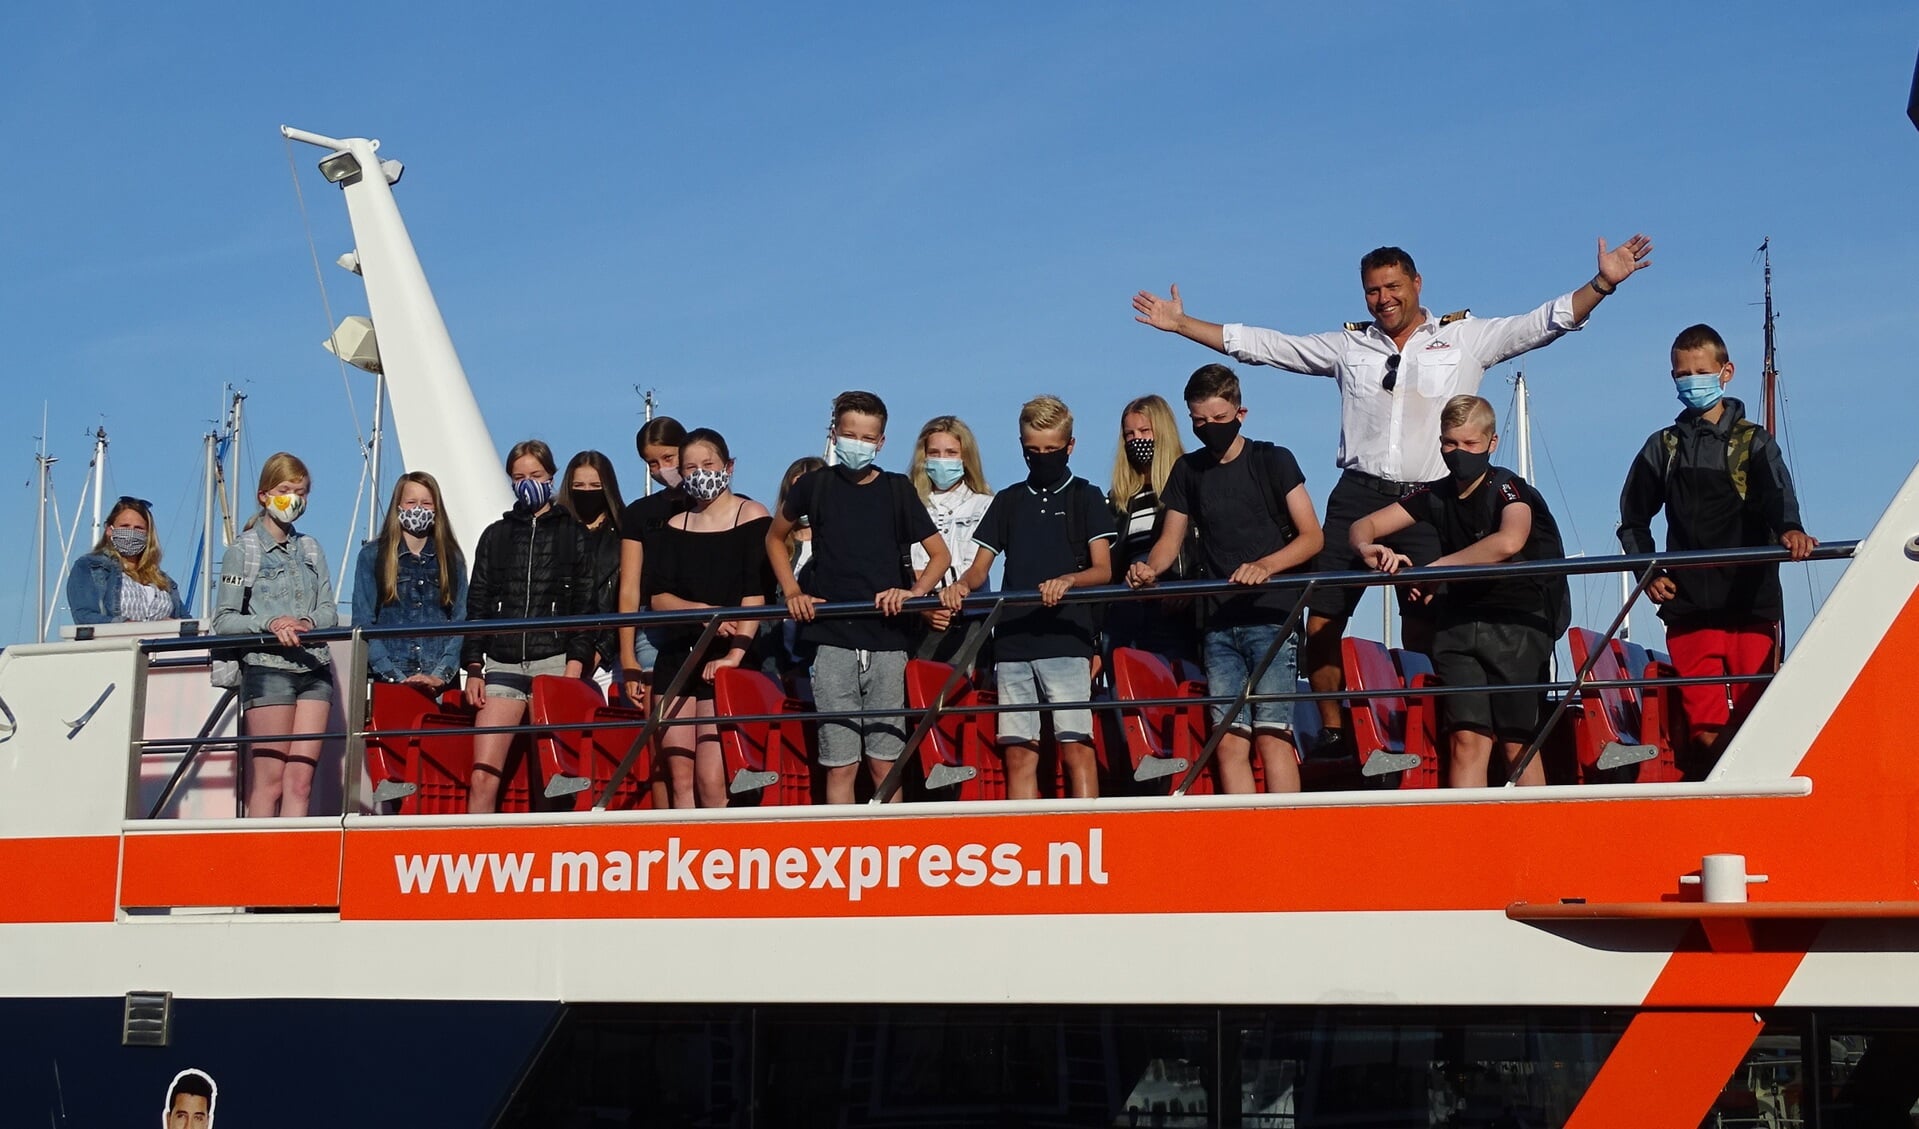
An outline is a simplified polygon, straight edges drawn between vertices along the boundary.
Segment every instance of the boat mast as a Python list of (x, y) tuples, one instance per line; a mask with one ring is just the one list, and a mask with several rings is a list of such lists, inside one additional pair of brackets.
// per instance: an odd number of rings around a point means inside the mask
[(38, 473), (38, 500), (36, 534), (36, 642), (46, 642), (47, 601), (48, 595), (46, 584), (46, 525), (51, 466), (59, 460), (48, 454), (46, 448), (47, 418), (47, 406), (43, 401), (43, 422), (36, 458)]
[[(635, 390), (640, 392), (643, 403), (643, 416), (644, 424), (649, 425), (654, 418), (656, 405), (656, 389), (650, 389), (640, 390), (636, 385)], [(648, 496), (652, 493), (653, 481), (650, 473), (643, 478), (643, 495)]]
[(370, 475), (366, 532), (366, 540), (373, 541), (378, 535), (378, 529), (382, 450), (383, 446), (383, 418), (385, 409), (386, 379), (383, 371), (375, 371), (375, 393), (373, 409), (373, 424), (369, 442), (370, 452)]
[(1764, 263), (1764, 364), (1762, 376), (1763, 425), (1768, 432), (1777, 435), (1776, 402), (1777, 376), (1775, 346), (1775, 315), (1773, 303), (1769, 245), (1769, 236), (1763, 240), (1758, 252)]
[(203, 516), (199, 618), (205, 623), (210, 623), (213, 603), (215, 544), (215, 498), (218, 469), (217, 447), (218, 437), (215, 431), (210, 431), (203, 436), (204, 461), (203, 480)]
[(104, 475), (108, 438), (103, 424), (96, 428), (92, 468), (92, 516), (90, 545), (99, 543), (102, 526), (102, 497), (104, 489)]
[(468, 561), (475, 558), (479, 533), (514, 502), (495, 447), (391, 191), (404, 170), (398, 162), (378, 158), (378, 141), (364, 138), (338, 139), (282, 125), (284, 137), (330, 151), (319, 163), (322, 176), (341, 187), (355, 241), (354, 250), (378, 338), (379, 360), (407, 468), (429, 470), (443, 482), (459, 483), (460, 489), (449, 494), (447, 507)]
[(236, 513), (241, 507), (240, 486), (227, 471), (228, 461), (237, 473), (239, 465), (243, 424), (243, 406), (247, 395), (229, 386), (230, 400), (226, 436), (228, 460), (216, 461), (216, 469), (219, 477), (218, 490), (223, 522), (223, 546), (232, 544), (236, 537)]
[(1517, 444), (1516, 459), (1518, 475), (1529, 483), (1533, 482), (1533, 468), (1529, 398), (1528, 388), (1524, 374), (1522, 370), (1514, 375), (1515, 403), (1514, 415)]

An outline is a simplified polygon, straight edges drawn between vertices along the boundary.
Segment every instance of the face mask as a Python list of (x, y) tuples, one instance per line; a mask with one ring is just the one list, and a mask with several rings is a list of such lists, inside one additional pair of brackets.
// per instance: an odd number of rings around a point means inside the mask
[(1196, 423), (1193, 428), (1195, 435), (1211, 454), (1222, 457), (1231, 447), (1239, 435), (1241, 424), (1239, 420), (1234, 419), (1223, 422), (1208, 422)]
[(603, 515), (607, 507), (603, 492), (595, 491), (576, 491), (572, 496), (571, 506), (578, 520), (589, 524)]
[(725, 470), (693, 469), (686, 472), (684, 478), (684, 487), (688, 496), (698, 501), (709, 502), (715, 499), (727, 490), (730, 484), (730, 472)]
[(110, 542), (116, 551), (125, 557), (132, 558), (140, 556), (145, 550), (148, 543), (148, 533), (143, 530), (128, 528), (110, 529), (109, 536)]
[(1151, 466), (1155, 448), (1155, 440), (1150, 438), (1130, 438), (1124, 440), (1124, 447), (1130, 464), (1136, 469), (1143, 470)]
[(667, 467), (663, 466), (656, 471), (648, 471), (655, 482), (668, 489), (674, 488), (680, 485), (683, 477), (677, 467)]
[(1065, 447), (1057, 450), (1043, 453), (1025, 452), (1024, 457), (1029, 468), (1028, 483), (1037, 488), (1049, 488), (1056, 485), (1067, 475), (1070, 452)]
[(863, 471), (873, 463), (878, 451), (878, 444), (848, 437), (834, 436), (833, 445), (838, 464), (852, 471)]
[(948, 490), (964, 477), (964, 467), (963, 460), (954, 458), (930, 458), (925, 460), (924, 469), (929, 479), (937, 490), (943, 491)]
[(416, 535), (422, 535), (431, 530), (436, 520), (436, 512), (432, 507), (420, 505), (403, 506), (398, 510), (397, 521), (403, 531)]
[(551, 480), (536, 480), (530, 477), (519, 480), (512, 485), (516, 499), (520, 505), (529, 510), (537, 510), (552, 500), (555, 486)]
[(1489, 470), (1491, 463), (1491, 452), (1469, 452), (1463, 449), (1442, 452), (1441, 457), (1455, 483), (1461, 486), (1471, 485)]
[(283, 525), (291, 525), (306, 509), (306, 497), (296, 494), (274, 494), (267, 497), (264, 508), (267, 513)]
[(1687, 408), (1697, 411), (1709, 410), (1723, 398), (1723, 387), (1718, 373), (1679, 376), (1675, 380), (1679, 399)]

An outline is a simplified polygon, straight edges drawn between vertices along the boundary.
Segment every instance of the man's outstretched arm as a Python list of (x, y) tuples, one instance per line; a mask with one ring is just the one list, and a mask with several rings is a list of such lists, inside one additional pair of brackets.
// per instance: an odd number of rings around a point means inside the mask
[(1635, 273), (1651, 265), (1649, 257), (1654, 247), (1650, 239), (1642, 234), (1636, 234), (1620, 246), (1609, 251), (1603, 238), (1597, 239), (1598, 261), (1596, 276), (1573, 293), (1572, 302), (1575, 323), (1582, 323), (1601, 301)]
[(1164, 299), (1142, 289), (1132, 301), (1137, 314), (1135, 320), (1160, 330), (1179, 334), (1224, 354), (1223, 328), (1221, 324), (1208, 322), (1185, 315), (1177, 283), (1170, 287), (1170, 298)]

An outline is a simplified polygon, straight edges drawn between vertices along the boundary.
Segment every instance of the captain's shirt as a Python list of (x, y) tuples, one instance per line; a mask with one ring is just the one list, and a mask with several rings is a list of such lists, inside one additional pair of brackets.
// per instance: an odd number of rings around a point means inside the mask
[[(1337, 465), (1395, 482), (1431, 482), (1448, 474), (1439, 453), (1440, 414), (1448, 398), (1476, 392), (1486, 369), (1583, 327), (1573, 317), (1571, 292), (1524, 315), (1476, 320), (1463, 311), (1440, 318), (1422, 307), (1423, 319), (1402, 350), (1374, 322), (1350, 323), (1341, 331), (1300, 336), (1234, 323), (1223, 326), (1223, 351), (1242, 362), (1337, 378), (1341, 397), (1341, 429)], [(1393, 389), (1384, 388), (1390, 357), (1401, 356)]]

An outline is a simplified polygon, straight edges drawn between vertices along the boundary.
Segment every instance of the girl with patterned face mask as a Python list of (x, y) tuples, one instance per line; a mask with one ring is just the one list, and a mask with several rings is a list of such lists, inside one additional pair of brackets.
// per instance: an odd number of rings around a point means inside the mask
[[(692, 506), (645, 536), (647, 609), (657, 611), (764, 606), (771, 586), (764, 543), (771, 518), (764, 505), (731, 492), (734, 464), (724, 438), (714, 430), (701, 428), (688, 432), (677, 459), (683, 487)], [(701, 630), (698, 626), (662, 629), (651, 689), (657, 700), (664, 700), (668, 717), (708, 719), (714, 715), (714, 680), (725, 670), (746, 665), (759, 633), (759, 622), (726, 622), (713, 642), (695, 653)], [(717, 729), (709, 722), (668, 727), (660, 741), (671, 803), (675, 808), (726, 806), (728, 794)]]
[(67, 583), (68, 605), (76, 625), (173, 620), (185, 615), (176, 584), (160, 569), (160, 546), (153, 528), (151, 506), (143, 499), (122, 496), (109, 511), (103, 533), (92, 551), (75, 562)]
[[(1160, 499), (1174, 466), (1184, 454), (1179, 425), (1170, 405), (1161, 396), (1149, 395), (1133, 399), (1122, 410), (1108, 496), (1121, 535), (1111, 551), (1115, 577), (1122, 576), (1131, 562), (1145, 558), (1157, 540), (1165, 508)], [(1117, 602), (1107, 610), (1103, 641), (1108, 649), (1123, 646), (1197, 659), (1197, 642), (1192, 606), (1179, 600)], [(1182, 579), (1189, 578), (1187, 554), (1183, 553), (1174, 570)]]
[[(464, 620), (466, 611), (467, 565), (446, 515), (438, 482), (431, 474), (415, 471), (397, 480), (380, 536), (362, 546), (356, 563), (353, 590), (353, 624), (365, 626), (433, 624)], [(376, 681), (409, 684), (431, 695), (457, 681), (462, 638), (456, 634), (409, 637), (374, 636), (366, 640), (369, 673)]]
[(319, 740), (286, 741), (291, 734), (324, 732), (330, 715), (333, 683), (328, 647), (303, 641), (307, 631), (334, 627), (338, 620), (330, 571), (318, 540), (294, 528), (305, 509), (312, 477), (302, 460), (280, 451), (263, 462), (256, 498), (260, 509), (226, 553), (217, 590), (213, 629), (219, 635), (273, 635), (279, 644), (242, 653), (240, 695), (246, 733), (272, 739), (250, 743), (246, 816), (307, 816), (321, 751)]

